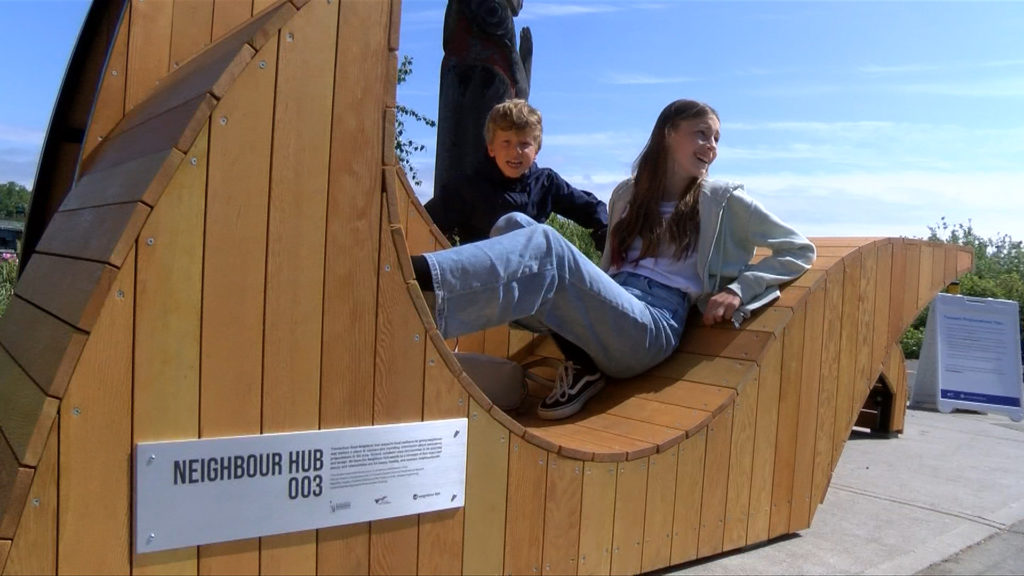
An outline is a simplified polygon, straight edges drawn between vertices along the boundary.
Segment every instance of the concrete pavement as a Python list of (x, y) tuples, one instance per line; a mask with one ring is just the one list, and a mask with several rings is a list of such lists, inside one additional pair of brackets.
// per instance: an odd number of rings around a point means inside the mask
[(657, 572), (660, 574), (1024, 574), (1024, 422), (1015, 423), (1005, 416), (963, 412), (947, 414), (908, 409), (904, 433), (897, 438), (879, 438), (855, 429), (845, 446), (824, 502), (818, 507), (810, 529), (766, 544)]

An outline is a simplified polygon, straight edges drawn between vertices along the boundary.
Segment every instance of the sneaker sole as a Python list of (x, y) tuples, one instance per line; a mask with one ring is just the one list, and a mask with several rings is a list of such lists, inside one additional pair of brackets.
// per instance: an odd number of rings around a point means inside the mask
[(540, 418), (546, 420), (554, 420), (567, 418), (575, 414), (581, 410), (586, 402), (602, 390), (606, 383), (606, 379), (602, 378), (600, 382), (592, 387), (585, 393), (581, 395), (571, 403), (555, 409), (544, 409), (538, 406), (536, 414)]

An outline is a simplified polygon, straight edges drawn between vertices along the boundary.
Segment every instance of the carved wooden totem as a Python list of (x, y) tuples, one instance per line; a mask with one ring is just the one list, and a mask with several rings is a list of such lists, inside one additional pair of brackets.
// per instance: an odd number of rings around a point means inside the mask
[(529, 27), (521, 29), (518, 51), (516, 47), (514, 18), (521, 10), (523, 0), (448, 0), (443, 36), (444, 55), (440, 73), (436, 160), (434, 183), (434, 196), (444, 195), (449, 183), (473, 174), (479, 163), (489, 161), (483, 131), (487, 114), (495, 104), (512, 97), (528, 99), (533, 45)]

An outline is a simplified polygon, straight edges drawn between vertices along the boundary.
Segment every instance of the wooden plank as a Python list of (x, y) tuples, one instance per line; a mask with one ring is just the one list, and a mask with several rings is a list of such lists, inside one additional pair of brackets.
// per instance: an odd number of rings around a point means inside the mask
[(505, 429), (474, 401), (470, 399), (469, 406), (466, 487), (465, 524), (462, 573), (467, 574), (503, 574), (503, 566), (506, 507), (506, 497), (508, 488), (509, 434)]
[(606, 413), (599, 412), (578, 421), (579, 426), (596, 430), (602, 430), (619, 436), (623, 436), (647, 444), (653, 444), (661, 452), (681, 442), (685, 437), (684, 431), (643, 421)]
[(11, 540), (16, 532), (33, 480), (34, 469), (19, 466), (17, 457), (7, 444), (0, 439), (0, 538)]
[(0, 389), (0, 426), (7, 441), (22, 465), (33, 467), (37, 465), (42, 454), (46, 439), (57, 413), (59, 401), (46, 395), (18, 365), (6, 350), (0, 347), (0, 381), (4, 382)]
[(734, 405), (734, 419), (731, 440), (728, 485), (723, 536), (723, 550), (731, 550), (745, 545), (748, 525), (753, 460), (758, 402), (759, 381), (755, 379), (740, 390)]
[(617, 465), (612, 463), (585, 462), (584, 467), (584, 474), (581, 503), (578, 575), (594, 575), (609, 574), (611, 567), (611, 555), (616, 501)]
[(722, 411), (726, 406), (731, 404), (736, 395), (735, 390), (729, 387), (719, 386), (684, 380), (674, 380), (649, 376), (645, 373), (604, 391), (602, 395), (610, 398), (635, 397), (709, 412), (716, 414)]
[[(270, 186), (264, 338), (263, 433), (315, 429), (319, 426), (325, 235), (330, 148), (330, 128), (334, 77), (324, 72), (333, 66), (338, 4), (316, 3), (293, 17), (282, 27), (278, 55)], [(316, 530), (262, 538), (260, 566), (262, 573), (311, 573), (317, 570)], [(401, 521), (415, 523), (415, 517)]]
[[(213, 437), (256, 434), (261, 432), (261, 399), (268, 206), (274, 92), (277, 64), (277, 39), (263, 47), (237, 79), (233, 89), (218, 104), (213, 117), (230, 119), (225, 123), (211, 123), (204, 248), (202, 340), (201, 354), (200, 437)], [(199, 571), (204, 574), (259, 573), (259, 539), (240, 541), (199, 547)]]
[(415, 204), (410, 203), (407, 220), (408, 224), (406, 229), (409, 253), (414, 255), (428, 252), (432, 252), (438, 249), (437, 242), (430, 230), (428, 225), (418, 210)]
[(920, 268), (920, 244), (907, 242), (906, 247), (906, 268), (903, 309), (902, 314), (902, 322), (904, 326), (909, 326), (916, 317), (918, 313), (917, 299)]
[(769, 523), (769, 538), (774, 538), (787, 532), (790, 521), (797, 436), (797, 420), (799, 412), (801, 379), (806, 308), (800, 307), (787, 327), (783, 341), (782, 369), (781, 374), (777, 434), (772, 492), (772, 508)]
[(955, 245), (946, 245), (944, 248), (944, 259), (945, 261), (943, 275), (943, 290), (960, 275), (957, 272), (957, 255), (960, 249)]
[(80, 159), (88, 159), (95, 149), (114, 128), (123, 117), (124, 109), (127, 72), (127, 60), (130, 13), (131, 3), (125, 7), (124, 16), (118, 26), (117, 34), (108, 54), (100, 80), (82, 144)]
[(833, 457), (834, 437), (836, 425), (836, 397), (838, 385), (838, 374), (842, 321), (843, 290), (845, 274), (842, 268), (830, 271), (826, 286), (819, 388), (817, 422), (814, 453), (814, 462), (809, 517), (812, 522), (817, 506), (824, 498), (834, 464)]
[(536, 426), (533, 431), (539, 435), (544, 436), (561, 445), (565, 450), (560, 453), (569, 454), (569, 449), (579, 446), (588, 451), (593, 451), (595, 460), (625, 460), (645, 457), (657, 452), (657, 445), (649, 442), (638, 440), (609, 431), (579, 425), (572, 423), (564, 423), (541, 428)]
[(124, 261), (150, 211), (147, 206), (137, 203), (115, 205), (65, 212), (57, 212), (52, 218), (37, 247), (37, 253), (46, 253), (107, 263), (115, 267), (120, 267)]
[(376, 337), (377, 288), (373, 286), (363, 289), (352, 289), (378, 276), (382, 202), (380, 101), (382, 89), (376, 67), (381, 62), (387, 19), (386, 6), (379, 2), (346, 1), (338, 27), (335, 73), (334, 109), (348, 112), (333, 115), (331, 125), (331, 149), (327, 217), (323, 333), (323, 357), (334, 359), (323, 364), (321, 420), (325, 426), (357, 426), (373, 424), (373, 389), (365, 384), (374, 380), (374, 365), (364, 359), (373, 357)]
[(934, 298), (935, 294), (941, 291), (945, 288), (947, 283), (944, 278), (945, 264), (945, 247), (942, 245), (934, 245), (932, 254), (933, 258), (932, 267), (932, 278), (930, 284), (930, 288), (929, 301)]
[(756, 374), (756, 364), (751, 362), (683, 353), (676, 353), (644, 374), (648, 376), (658, 376), (678, 380), (684, 380), (726, 387), (737, 388), (741, 386)]
[(507, 357), (509, 345), (509, 331), (507, 325), (501, 325), (486, 329), (484, 332), (484, 353), (489, 355), (501, 357)]
[[(183, 163), (141, 232), (137, 246), (136, 316), (133, 419), (134, 441), (140, 442), (197, 438), (199, 434), (200, 355), (204, 224), (208, 154), (208, 131), (204, 128), (186, 156), (197, 161)], [(175, 550), (133, 555), (133, 573), (148, 574), (197, 573), (197, 548), (188, 547)]]
[[(465, 507), (420, 516), (419, 528), (419, 546), (417, 574), (455, 574), (461, 572)], [(426, 348), (423, 413), (424, 421), (468, 416), (468, 395), (458, 382), (442, 359), (435, 340), (431, 339)]]
[(370, 526), (367, 522), (317, 530), (317, 566), (346, 567), (345, 571), (336, 573), (347, 574), (369, 574), (370, 532)]
[(814, 463), (814, 456), (818, 424), (817, 420), (819, 400), (825, 297), (825, 290), (823, 286), (811, 293), (808, 301), (805, 322), (799, 405), (797, 416), (796, 455), (793, 476), (792, 505), (790, 515), (789, 532), (797, 532), (809, 526), (810, 520), (810, 508)]
[(138, 125), (123, 131), (117, 130), (94, 153), (87, 164), (82, 167), (84, 171), (102, 171), (124, 163), (157, 153), (172, 147), (184, 152), (190, 148), (195, 139), (208, 121), (211, 112), (216, 104), (216, 99), (211, 95), (203, 93)]
[[(0, 326), (0, 344), (45, 393), (58, 398), (63, 395), (87, 338), (86, 334), (16, 296), (11, 299)], [(18, 437), (24, 441), (29, 437)], [(41, 443), (37, 448), (42, 449)]]
[[(173, 19), (178, 25), (172, 27), (170, 47), (170, 62), (169, 71), (177, 70), (189, 59), (211, 43), (211, 37), (213, 21), (214, 0), (192, 0), (188, 2), (175, 2), (173, 9)], [(180, 25), (187, 22), (189, 25)]]
[(676, 478), (678, 467), (678, 446), (670, 450), (650, 457), (647, 484), (646, 510), (643, 532), (643, 545), (641, 571), (647, 572), (667, 566), (671, 563), (671, 554), (673, 519), (673, 513), (675, 506)]
[(698, 541), (698, 557), (705, 557), (722, 552), (729, 470), (731, 439), (733, 424), (734, 407), (730, 406), (713, 420), (708, 429), (707, 443), (700, 517), (701, 519)]
[(5, 567), (12, 543), (12, 541), (8, 540), (0, 539), (0, 571), (2, 571)]
[(512, 438), (509, 456), (508, 483), (508, 506), (505, 518), (504, 572), (508, 574), (539, 574), (542, 567), (542, 549), (544, 533), (544, 522), (547, 461), (548, 453), (519, 438)]
[(753, 330), (746, 326), (744, 330), (727, 330), (703, 327), (688, 329), (677, 351), (708, 356), (730, 358), (740, 360), (754, 360), (760, 357), (772, 334)]
[(141, 0), (131, 0), (131, 28), (129, 37), (127, 82), (126, 91), (126, 109), (130, 110), (139, 104), (153, 92), (168, 70), (173, 11), (173, 2), (145, 2)]
[(101, 170), (90, 170), (82, 175), (61, 205), (61, 210), (71, 210), (120, 203), (141, 202), (154, 207), (185, 155), (174, 147), (169, 147)]
[(920, 249), (919, 273), (918, 280), (917, 305), (917, 309), (920, 310), (927, 306), (933, 297), (933, 293), (930, 287), (932, 275), (932, 266), (934, 261), (933, 254), (934, 248), (928, 244), (923, 244)]
[(19, 524), (7, 564), (0, 563), (0, 569), (4, 575), (56, 574), (57, 539), (55, 537), (57, 526), (57, 492), (58, 476), (57, 461), (59, 436), (57, 423), (55, 421), (48, 432), (46, 444), (43, 455), (35, 471), (30, 491), (24, 505)]
[[(781, 336), (786, 325), (792, 316), (792, 309), (781, 307), (771, 306), (754, 312), (750, 319), (743, 326), (743, 330), (752, 330), (760, 332), (770, 332), (777, 337)], [(732, 330), (731, 326), (727, 326), (723, 324), (719, 324), (720, 329), (727, 330)]]
[(861, 300), (859, 314), (857, 349), (857, 360), (853, 390), (854, 398), (853, 412), (850, 419), (855, 421), (868, 390), (872, 384), (877, 373), (871, 363), (873, 346), (873, 332), (872, 325), (875, 315), (875, 289), (877, 278), (877, 249), (873, 246), (862, 252), (862, 257), (860, 283)]
[(615, 491), (615, 513), (612, 540), (611, 563), (611, 574), (634, 574), (640, 572), (642, 560), (643, 535), (648, 469), (648, 457), (627, 462), (619, 462)]
[(673, 515), (671, 562), (677, 564), (697, 558), (701, 516), (701, 508), (707, 444), (707, 427), (693, 437), (689, 438), (679, 446), (678, 465), (676, 483), (676, 494)]
[(117, 269), (102, 263), (50, 256), (45, 254), (36, 254), (29, 262), (18, 281), (15, 292), (21, 297), (83, 331), (91, 331), (117, 273)]
[(57, 573), (131, 574), (130, 528), (131, 522), (132, 381), (132, 353), (135, 295), (135, 255), (133, 251), (120, 271), (108, 296), (104, 309), (87, 343), (61, 406), (59, 452), (59, 499), (57, 532), (58, 544)]
[(891, 270), (889, 301), (889, 313), (888, 324), (889, 328), (886, 341), (890, 344), (898, 341), (906, 327), (903, 321), (903, 314), (907, 275), (906, 264), (906, 246), (902, 238), (893, 240), (893, 252)]
[(543, 549), (542, 568), (543, 574), (556, 575), (575, 575), (577, 571), (581, 524), (581, 512), (583, 483), (585, 463), (553, 454), (547, 454), (548, 465), (543, 514)]
[(782, 364), (783, 342), (779, 337), (769, 347), (761, 361), (758, 383), (757, 408), (751, 469), (751, 481), (746, 538), (746, 544), (766, 541), (768, 537), (771, 508), (780, 397)]
[(957, 264), (956, 262), (957, 277), (974, 269), (974, 254), (972, 250), (968, 248), (962, 248), (957, 251)]
[(212, 40), (215, 42), (232, 30), (250, 18), (252, 14), (252, 0), (214, 0), (213, 20), (211, 26), (211, 32)]
[(876, 375), (880, 371), (882, 362), (884, 357), (895, 340), (889, 340), (890, 295), (892, 278), (893, 248), (891, 244), (878, 247), (875, 290), (875, 309), (872, 328), (873, 332), (871, 366), (872, 373)]
[(655, 425), (671, 428), (687, 434), (694, 432), (706, 426), (711, 420), (713, 414), (709, 411), (705, 411), (639, 398), (616, 398), (604, 399), (603, 394), (592, 401), (594, 410), (598, 412), (649, 423)]
[(857, 340), (859, 322), (861, 261), (859, 257), (846, 261), (844, 270), (843, 287), (842, 318), (839, 351), (838, 375), (836, 393), (836, 408), (834, 432), (834, 443), (832, 461), (837, 462), (852, 426), (854, 409), (853, 402), (854, 381), (856, 376)]

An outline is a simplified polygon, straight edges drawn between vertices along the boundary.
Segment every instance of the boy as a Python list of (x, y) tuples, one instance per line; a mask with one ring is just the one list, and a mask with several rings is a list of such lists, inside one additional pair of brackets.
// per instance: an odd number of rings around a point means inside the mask
[(484, 133), (488, 154), (494, 161), (485, 163), (476, 172), (460, 180), (457, 186), (436, 195), (424, 206), (439, 229), (451, 239), (454, 235), (463, 244), (488, 238), (491, 228), (500, 217), (511, 212), (520, 212), (543, 224), (553, 211), (590, 230), (598, 252), (603, 250), (608, 223), (607, 205), (591, 193), (575, 188), (551, 169), (538, 167), (534, 162), (542, 143), (542, 120), (540, 112), (522, 99), (512, 99), (498, 104), (488, 113)]

